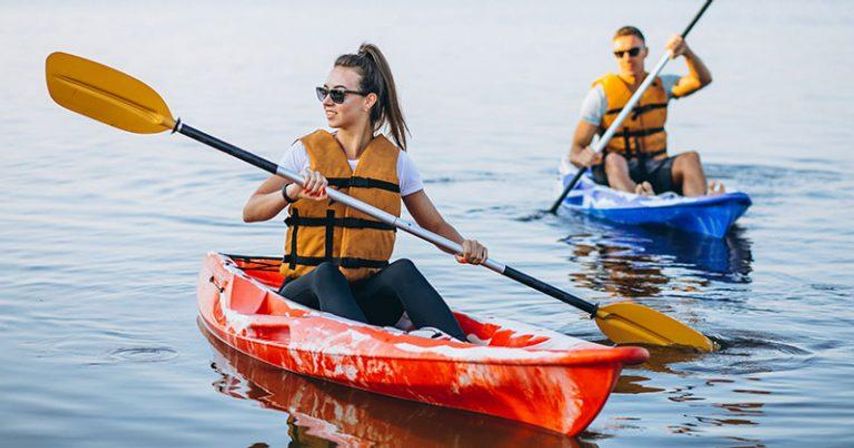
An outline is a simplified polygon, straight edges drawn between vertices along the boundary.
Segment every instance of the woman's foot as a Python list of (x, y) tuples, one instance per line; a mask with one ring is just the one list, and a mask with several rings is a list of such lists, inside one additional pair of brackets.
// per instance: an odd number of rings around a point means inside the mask
[(651, 196), (655, 194), (652, 186), (649, 182), (645, 181), (636, 185), (635, 193), (642, 196)]
[(456, 340), (455, 338), (439, 329), (434, 327), (421, 327), (407, 332), (407, 334), (435, 340)]
[(707, 195), (711, 196), (724, 194), (726, 191), (725, 187), (722, 182), (716, 180), (712, 180), (709, 184), (707, 192)]

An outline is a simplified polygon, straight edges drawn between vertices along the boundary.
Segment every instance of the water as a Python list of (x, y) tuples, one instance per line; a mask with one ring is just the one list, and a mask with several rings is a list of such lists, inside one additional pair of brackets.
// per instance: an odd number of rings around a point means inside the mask
[[(717, 241), (613, 226), (575, 216), (529, 218), (552, 203), (557, 158), (567, 148), (581, 99), (591, 80), (613, 66), (607, 41), (612, 30), (630, 21), (646, 31), (655, 61), (667, 36), (683, 28), (700, 3), (672, 1), (595, 4), (483, 2), (386, 5), (380, 2), (293, 4), (50, 2), (0, 5), (2, 72), (0, 135), (4, 194), (0, 195), (0, 273), (0, 441), (21, 446), (255, 446), (330, 442), (412, 446), (532, 445), (545, 446), (851, 446), (854, 442), (854, 329), (851, 271), (854, 263), (851, 103), (854, 91), (846, 77), (854, 51), (853, 10), (843, 1), (715, 3), (688, 40), (712, 69), (715, 81), (708, 89), (673, 106), (669, 126), (672, 148), (699, 149), (712, 176), (751, 194), (755, 204), (726, 239)], [(274, 160), (294, 138), (325, 124), (312, 92), (338, 54), (353, 50), (364, 40), (378, 43), (392, 63), (412, 131), (411, 154), (426, 178), (428, 192), (451, 223), (487, 244), (496, 258), (586, 298), (607, 303), (628, 297), (674, 316), (720, 341), (721, 352), (697, 356), (656, 349), (651, 362), (625, 371), (615, 394), (585, 434), (574, 440), (501, 421), (378, 397), (276, 371), (212, 345), (196, 326), (195, 275), (206, 250), (273, 255), (281, 251), (282, 222), (248, 225), (240, 222), (241, 206), (265, 174), (179, 136), (126, 134), (59, 109), (46, 95), (43, 59), (55, 49), (80, 54), (128, 71), (156, 88), (186, 122)], [(579, 311), (479, 268), (460, 266), (424, 242), (401, 235), (395, 254), (413, 259), (453, 306), (469, 312), (511, 318), (599, 342), (603, 337)], [(665, 70), (683, 70), (679, 61)]]

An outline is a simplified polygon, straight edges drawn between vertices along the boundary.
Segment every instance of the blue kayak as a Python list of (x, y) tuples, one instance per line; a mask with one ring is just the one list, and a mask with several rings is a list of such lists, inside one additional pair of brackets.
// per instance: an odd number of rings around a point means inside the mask
[[(568, 209), (584, 213), (590, 216), (625, 225), (652, 225), (665, 226), (721, 239), (737, 219), (743, 215), (752, 202), (749, 196), (742, 192), (732, 192), (714, 196), (686, 197), (669, 192), (653, 196), (643, 196), (615, 190), (603, 185), (596, 184), (590, 176), (585, 174), (560, 206)], [(562, 170), (561, 179), (563, 188), (573, 179), (575, 172)]]

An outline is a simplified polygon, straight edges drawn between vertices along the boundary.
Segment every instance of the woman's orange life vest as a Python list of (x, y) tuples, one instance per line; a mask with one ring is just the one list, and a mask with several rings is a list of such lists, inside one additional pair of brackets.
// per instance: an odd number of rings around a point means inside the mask
[[(396, 228), (333, 200), (319, 201), (301, 199), (290, 205), (285, 242), (285, 254), (280, 270), (286, 279), (293, 279), (306, 274), (323, 262), (329, 261), (337, 265), (348, 280), (353, 281), (368, 277), (388, 265), (394, 246)], [(375, 137), (362, 152), (356, 169), (352, 170), (343, 149), (333, 135), (324, 130), (319, 130), (299, 139), (306, 149), (311, 169), (319, 172), (327, 178), (330, 187), (383, 210), (395, 216), (400, 216), (401, 200), (397, 170), (397, 162), (400, 150), (382, 135)]]
[[(649, 157), (654, 157), (661, 154), (666, 154), (667, 148), (667, 136), (664, 128), (667, 116), (667, 107), (668, 99), (660, 78), (656, 77), (634, 108), (622, 123), (606, 146), (607, 151), (616, 152), (631, 158), (642, 155)], [(599, 126), (598, 133), (601, 137), (607, 130), (632, 96), (632, 92), (628, 83), (616, 74), (607, 74), (596, 80), (592, 86), (602, 85), (607, 101), (607, 110)]]

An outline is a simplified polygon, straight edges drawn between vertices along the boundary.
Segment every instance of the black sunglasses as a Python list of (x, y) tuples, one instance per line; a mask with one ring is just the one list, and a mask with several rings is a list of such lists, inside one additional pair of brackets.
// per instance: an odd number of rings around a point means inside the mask
[(641, 47), (634, 47), (628, 50), (623, 50), (615, 51), (613, 52), (616, 58), (621, 59), (625, 53), (628, 53), (630, 57), (634, 57), (638, 55), (642, 49)]
[(366, 94), (365, 92), (342, 89), (330, 89), (320, 86), (315, 89), (318, 100), (322, 102), (326, 98), (327, 94), (335, 104), (342, 104), (345, 99), (347, 94), (355, 94), (365, 96)]

